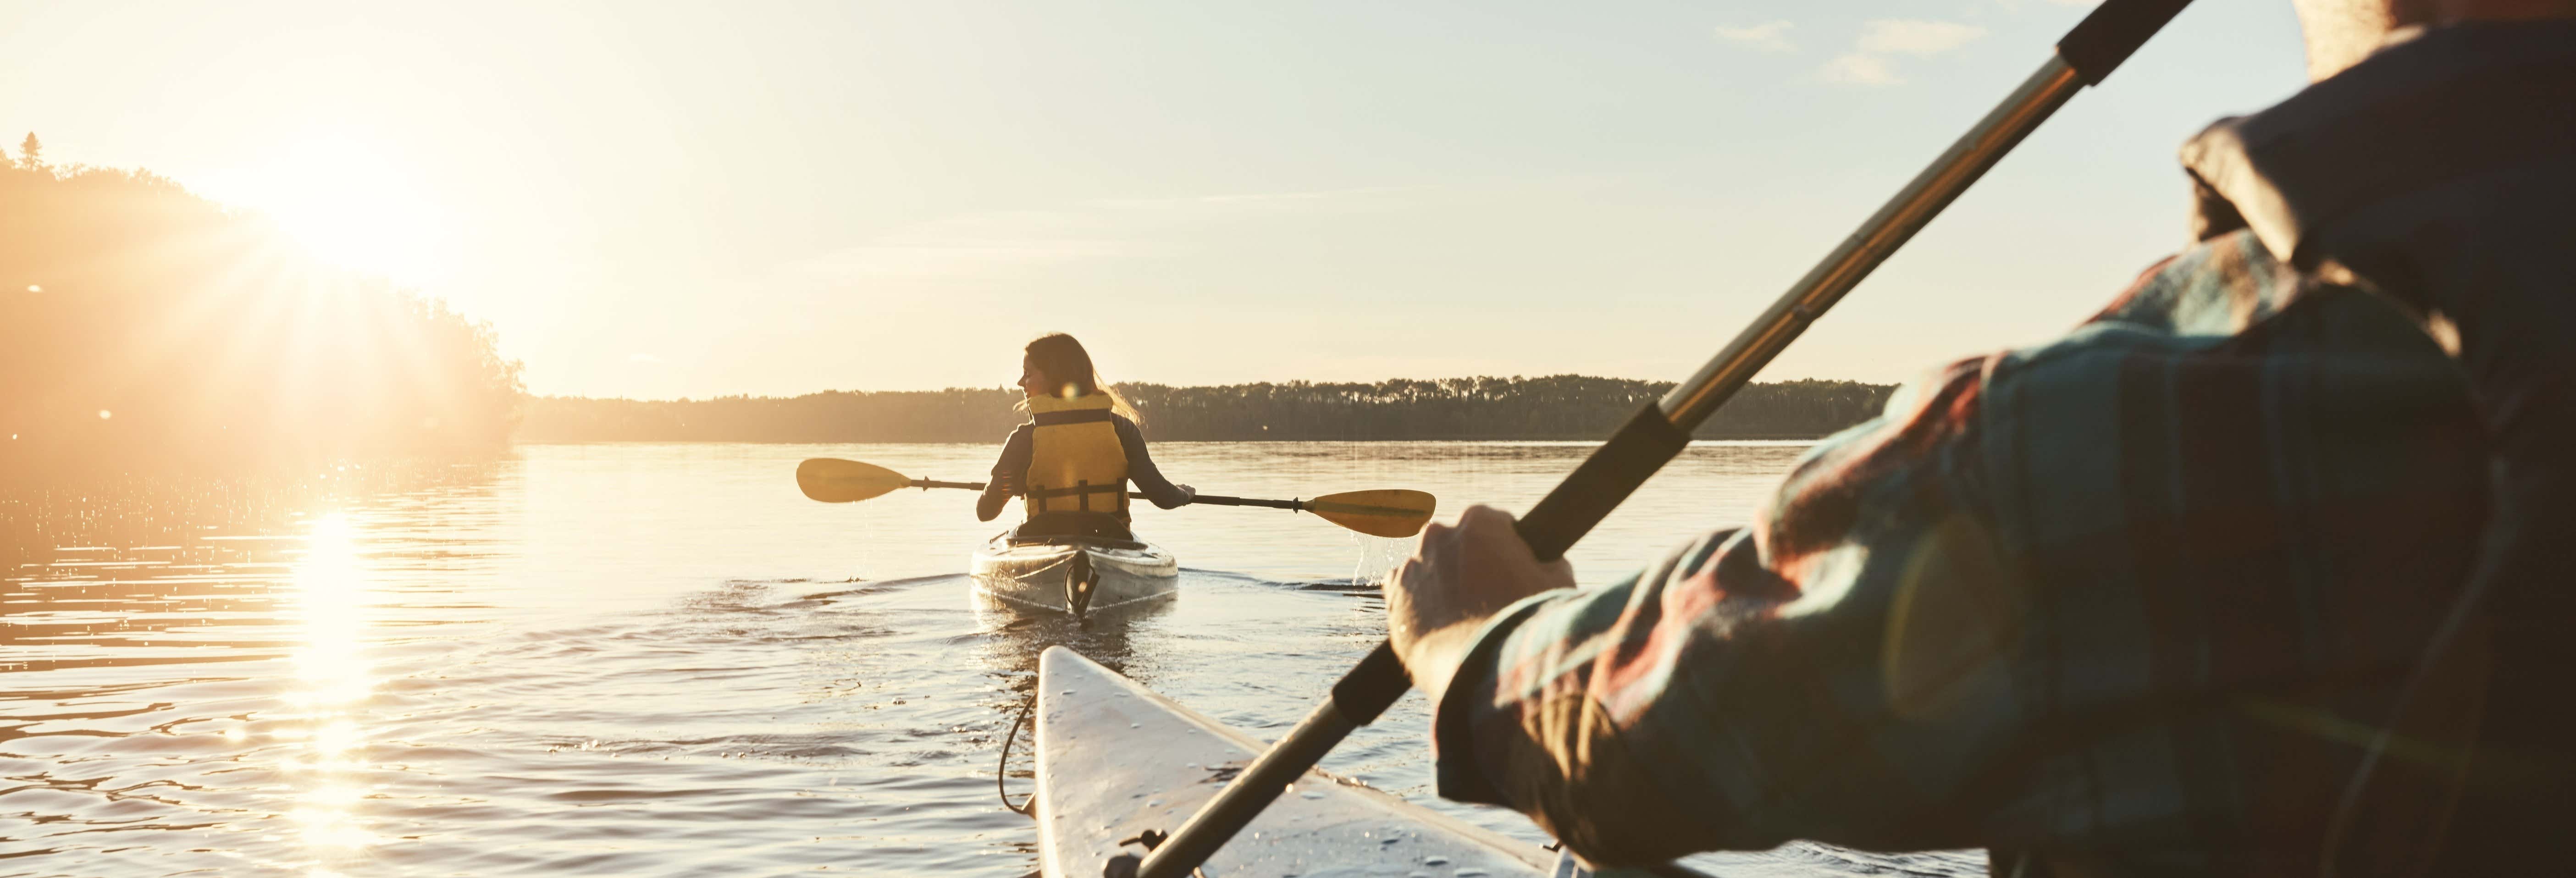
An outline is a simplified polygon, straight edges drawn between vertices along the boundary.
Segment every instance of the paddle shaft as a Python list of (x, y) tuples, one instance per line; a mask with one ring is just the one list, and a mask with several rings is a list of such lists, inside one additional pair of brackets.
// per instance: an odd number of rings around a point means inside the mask
[[(1302, 511), (1308, 507), (1306, 501), (1297, 499), (1283, 500), (1199, 494), (1192, 498), (1190, 505), (1211, 505), (1286, 509)], [(934, 488), (964, 489), (981, 491), (987, 487), (985, 482), (955, 482), (924, 479), (913, 479), (908, 481), (909, 486), (927, 489)], [(1128, 498), (1151, 500), (1146, 494), (1139, 492), (1127, 492)]]
[[(2108, 0), (2069, 32), (2046, 63), (1916, 177), (1697, 372), (1656, 403), (1645, 407), (1516, 523), (1516, 529), (1541, 562), (1557, 559), (1649, 477), (1688, 445), (1690, 434), (1802, 332), (1884, 261), (2083, 86), (2097, 84), (2191, 0)], [(1374, 720), (1411, 686), (1391, 643), (1382, 642), (1332, 688), (1331, 697), (1251, 764), (1137, 866), (1137, 878), (1182, 878), (1192, 872), (1353, 730)]]

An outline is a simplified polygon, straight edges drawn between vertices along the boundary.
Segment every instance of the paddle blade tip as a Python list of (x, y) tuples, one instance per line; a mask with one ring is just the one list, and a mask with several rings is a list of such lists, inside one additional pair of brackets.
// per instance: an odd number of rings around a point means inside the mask
[(1427, 492), (1407, 489), (1379, 489), (1323, 495), (1303, 503), (1305, 509), (1342, 527), (1368, 535), (1391, 538), (1408, 538), (1418, 535), (1437, 512), (1437, 499)]
[(851, 502), (869, 499), (909, 485), (910, 480), (902, 474), (866, 463), (832, 458), (815, 458), (803, 461), (797, 469), (797, 480), (800, 490), (811, 499), (822, 502)]

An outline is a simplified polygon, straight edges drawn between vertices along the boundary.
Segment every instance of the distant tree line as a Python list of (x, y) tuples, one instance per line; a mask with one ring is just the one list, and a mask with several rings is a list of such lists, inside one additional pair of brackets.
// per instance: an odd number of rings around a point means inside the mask
[[(1202, 387), (1129, 384), (1118, 388), (1142, 413), (1146, 435), (1166, 441), (1599, 439), (1674, 385), (1668, 382), (1562, 375), (1531, 378), (1482, 377), (1364, 383), (1263, 383)], [(996, 442), (1025, 417), (1014, 410), (1018, 389), (954, 389), (910, 392), (826, 392), (787, 398), (735, 396), (699, 400), (649, 401), (571, 397), (533, 397), (526, 402), (522, 441)], [(1876, 415), (1894, 387), (1843, 381), (1802, 380), (1747, 386), (1696, 434), (1701, 438), (1807, 438), (1821, 436)]]
[(261, 216), (228, 210), (148, 171), (48, 164), (32, 132), (13, 158), (0, 149), (0, 392), (0, 476), (100, 468), (127, 470), (157, 466), (222, 467), (260, 462), (483, 454), (507, 447), (523, 392), (517, 364), (499, 356), (492, 329), (388, 282), (320, 266)]

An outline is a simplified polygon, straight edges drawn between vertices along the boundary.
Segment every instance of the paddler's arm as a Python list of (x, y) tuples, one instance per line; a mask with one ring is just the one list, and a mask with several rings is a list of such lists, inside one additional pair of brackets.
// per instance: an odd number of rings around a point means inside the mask
[[(1567, 562), (1541, 565), (1514, 531), (1510, 514), (1482, 505), (1468, 508), (1455, 526), (1430, 525), (1416, 552), (1392, 573), (1386, 587), (1390, 637), (1419, 688), (1434, 696), (1433, 750), (1439, 795), (1457, 801), (1504, 806), (1523, 812), (1590, 862), (1601, 865), (1652, 864), (1716, 846), (1710, 827), (1689, 817), (1706, 809), (1706, 794), (1675, 797), (1655, 781), (1649, 755), (1628, 752), (1615, 722), (1604, 721), (1579, 660), (1565, 654), (1595, 647), (1603, 612), (1578, 612), (1573, 620), (1561, 614), (1609, 594), (1632, 592), (1634, 580), (1605, 591), (1576, 592)], [(1504, 650), (1540, 653), (1536, 668), (1574, 667), (1570, 686), (1535, 674), (1533, 667), (1496, 660)]]
[[(1941, 604), (1994, 589), (1992, 568), (1955, 562), (1961, 555), (1985, 557), (1972, 506), (1925, 487), (1937, 457), (1891, 438), (1904, 426), (1887, 419), (1840, 436), (1804, 460), (1765, 511), (1762, 528), (1714, 531), (1622, 583), (1588, 590), (1549, 587), (1571, 582), (1570, 572), (1539, 565), (1502, 511), (1472, 508), (1455, 527), (1427, 529), (1419, 550), (1389, 577), (1389, 632), (1418, 686), (1435, 695), (1433, 735), (1438, 792), (1455, 801), (1502, 805), (1525, 813), (1595, 865), (1649, 865), (1701, 850), (1761, 850), (1801, 838), (1865, 844), (1957, 841), (1970, 812), (1945, 799), (1964, 768), (1962, 742), (2010, 725), (2011, 717), (1951, 704), (1961, 715), (1917, 724), (1887, 697), (1885, 674), (1910, 672), (1887, 654), (1894, 585), (1908, 581), (1920, 604)], [(1941, 630), (1916, 635), (1905, 655), (1954, 660), (1993, 643), (1958, 644), (1993, 633), (1950, 606)]]
[[(2307, 862), (2361, 745), (2308, 719), (2393, 701), (2475, 555), (2489, 465), (2454, 363), (2384, 301), (2294, 276), (2246, 233), (2209, 241), (2151, 270), (2084, 329), (2043, 347), (1965, 360), (1896, 393), (1882, 415), (1807, 452), (1746, 529), (1713, 532), (1628, 580), (1600, 589), (1544, 591), (1474, 619), (1423, 618), (1421, 631), (1477, 624), (1475, 633), (1408, 643), (1402, 607), (1480, 606), (1479, 582), (1443, 573), (1433, 534), (1389, 581), (1390, 632), (1418, 683), (1434, 692), (1436, 779), (1442, 796), (1522, 810), (1593, 862), (1632, 866), (1704, 849), (1762, 850), (1796, 838), (1881, 850), (2040, 845), (2092, 870), (2135, 854), (2130, 870), (2225, 871), (2214, 864)], [(2435, 786), (2386, 790), (2369, 807), (2394, 826), (2438, 822), (2450, 794)], [(1482, 564), (1537, 568), (1515, 533), (1470, 519), (1442, 538), (1484, 549)], [(2477, 721), (2473, 709), (2447, 729), (2430, 718), (2409, 740), (2454, 741)]]
[[(1812, 682), (1794, 667), (1769, 668), (1775, 660), (1702, 612), (1672, 611), (1741, 604), (1721, 612), (1752, 628), (1781, 603), (1772, 588), (1730, 597), (1723, 586), (1686, 584), (1719, 565), (1717, 549), (1734, 542), (1746, 558), (1751, 544), (1737, 531), (1721, 531), (1636, 578), (1602, 589), (1541, 591), (1468, 624), (1440, 626), (1410, 645), (1397, 638), (1417, 681), (1434, 694), (1433, 748), (1438, 793), (1455, 801), (1500, 805), (1521, 811), (1595, 865), (1650, 865), (1702, 850), (1768, 848), (1796, 837), (1743, 818), (1728, 788), (1746, 776), (1774, 780), (1771, 745), (1812, 718), (1809, 692), (1765, 691), (1751, 697), (1703, 685), (1712, 678), (1748, 685), (1767, 673), (1802, 687)], [(1469, 523), (1459, 531), (1467, 541), (1487, 538), (1494, 531)], [(1811, 733), (1840, 739), (1843, 730), (1819, 724)], [(1506, 520), (1499, 533), (1517, 541)], [(1417, 557), (1396, 574), (1409, 577)], [(1712, 653), (1748, 653), (1714, 660)]]
[(985, 490), (978, 498), (977, 511), (979, 521), (992, 521), (1007, 506), (1011, 498), (1024, 492), (1021, 486), (1033, 456), (1031, 425), (1023, 424), (1014, 429), (1006, 439), (1001, 456), (993, 468)]
[(1175, 485), (1162, 474), (1151, 458), (1140, 429), (1133, 421), (1123, 417), (1112, 418), (1127, 461), (1128, 479), (1158, 508), (1171, 509), (1186, 505), (1194, 498), (1195, 490), (1186, 485)]

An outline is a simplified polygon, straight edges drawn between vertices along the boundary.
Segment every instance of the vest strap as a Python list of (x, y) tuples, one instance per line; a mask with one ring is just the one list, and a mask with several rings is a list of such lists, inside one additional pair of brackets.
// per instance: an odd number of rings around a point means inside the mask
[(1031, 415), (1032, 422), (1039, 426), (1054, 426), (1072, 424), (1110, 421), (1113, 417), (1113, 412), (1103, 409), (1036, 412)]
[(1034, 487), (1026, 492), (1026, 496), (1038, 498), (1051, 498), (1106, 493), (1123, 493), (1123, 487), (1116, 485), (1086, 485), (1068, 488), (1053, 489)]

